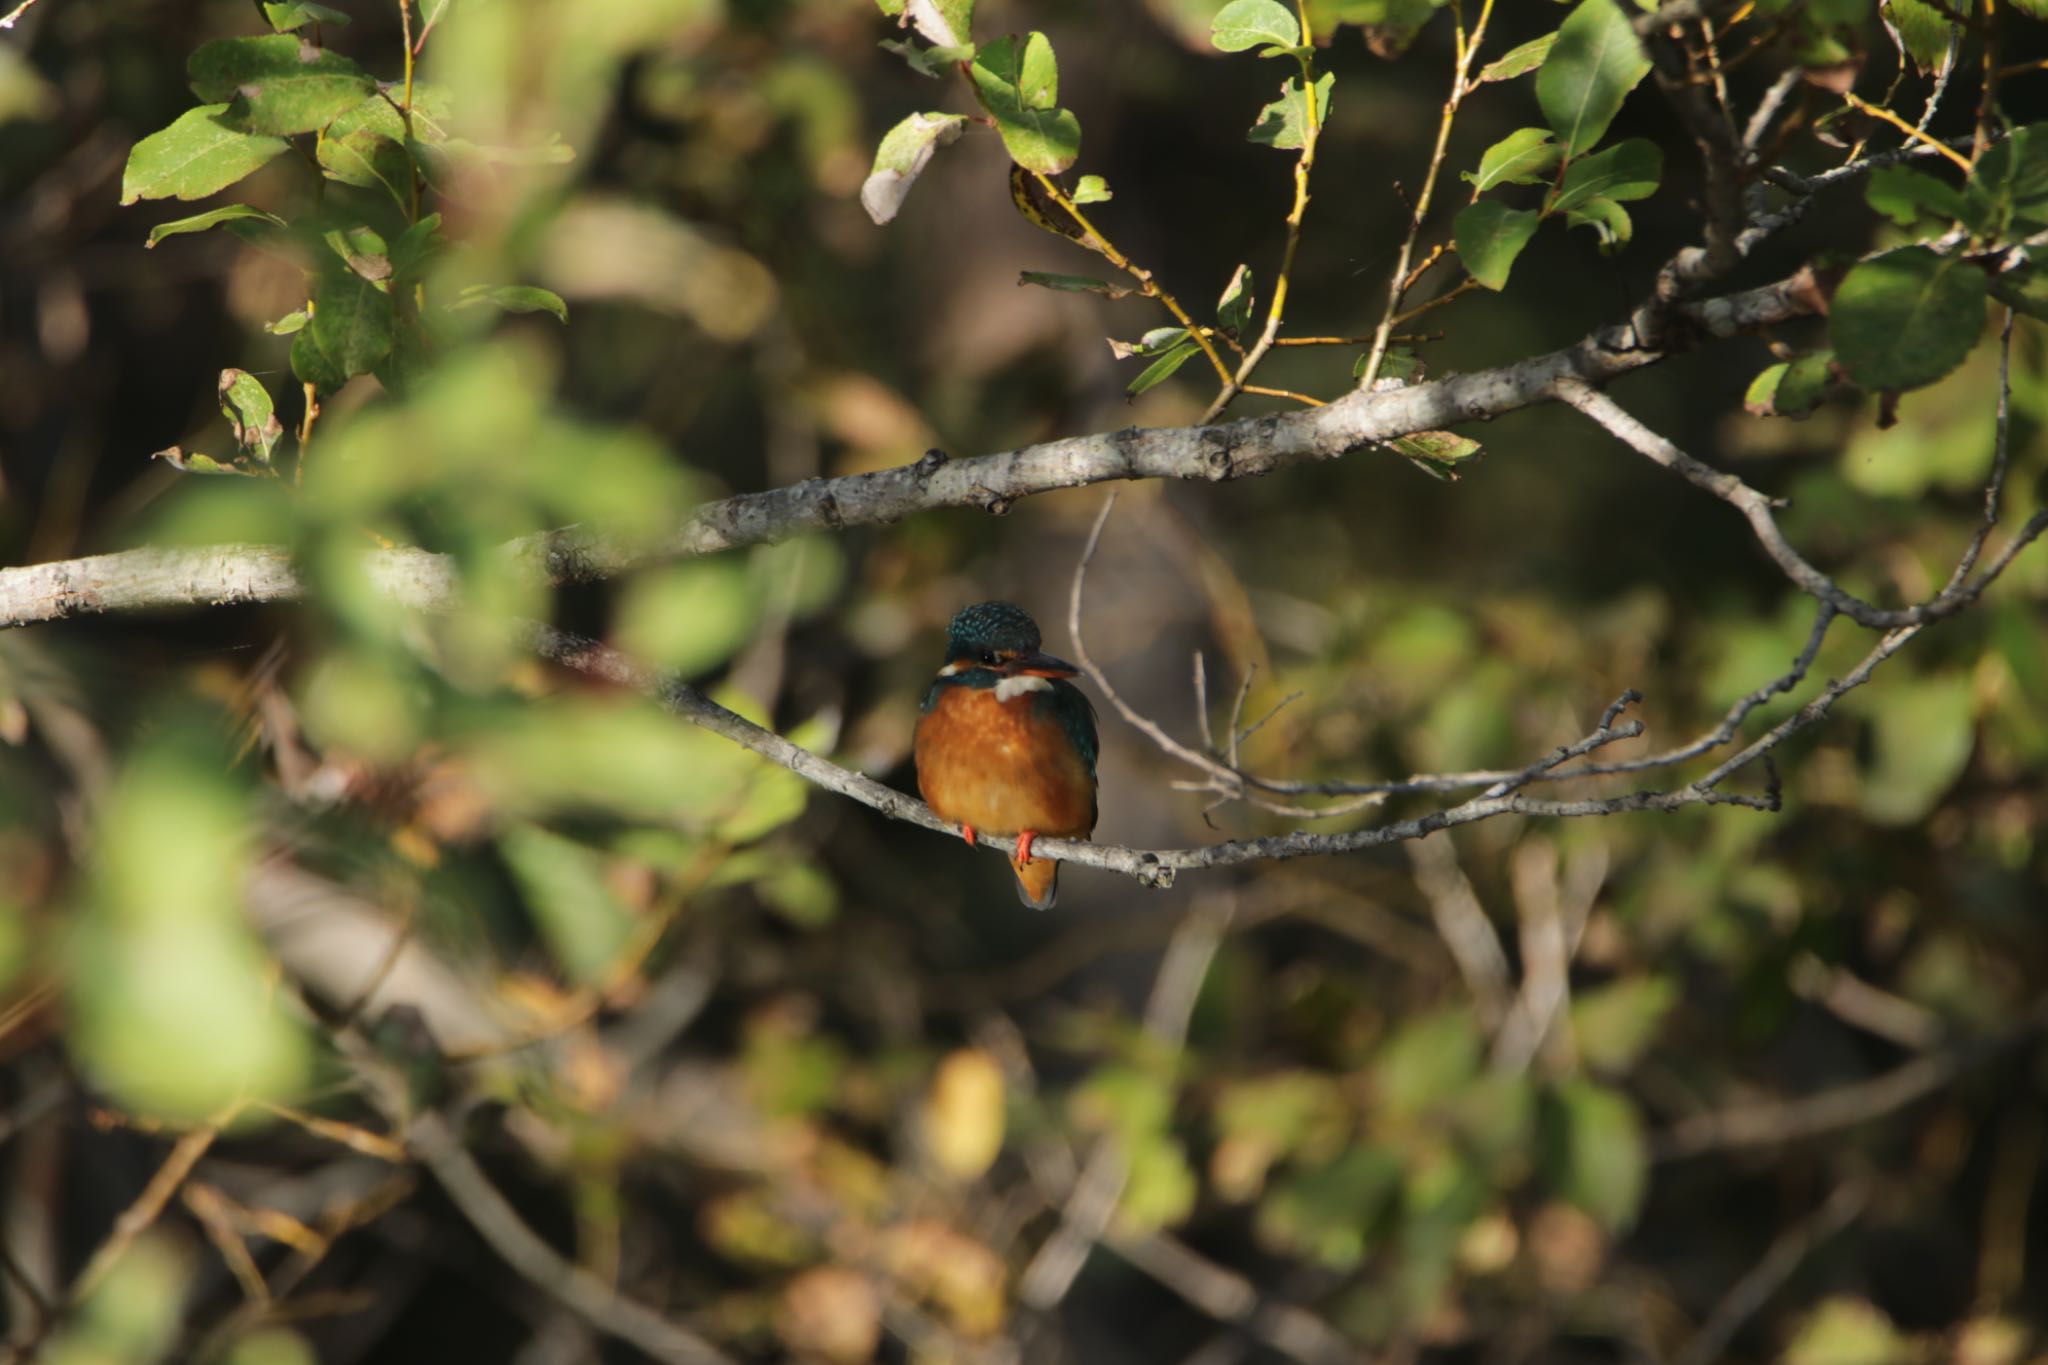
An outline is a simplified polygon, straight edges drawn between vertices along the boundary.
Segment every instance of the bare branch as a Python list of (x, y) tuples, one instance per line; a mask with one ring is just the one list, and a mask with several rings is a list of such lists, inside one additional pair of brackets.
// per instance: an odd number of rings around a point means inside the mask
[(1849, 1127), (1886, 1116), (1949, 1084), (1965, 1069), (2039, 1036), (2048, 1028), (2048, 999), (2037, 1000), (2015, 1026), (1993, 1035), (1964, 1041), (1914, 1058), (1878, 1076), (1778, 1103), (1762, 1103), (1733, 1109), (1703, 1113), (1679, 1121), (1654, 1137), (1651, 1146), (1655, 1160), (1680, 1160), (1715, 1150), (1773, 1146)]
[(1456, 964), (1470, 994), (1480, 1023), (1490, 1033), (1499, 1027), (1509, 1005), (1509, 968), (1501, 940), (1458, 862), (1453, 840), (1411, 842), (1405, 846), (1414, 878), (1428, 905), (1439, 934)]
[[(1712, 469), (1639, 421), (1603, 392), (1571, 376), (1558, 381), (1557, 395), (1632, 448), (1731, 506), (1745, 517), (1763, 550), (1796, 587), (1845, 616), (1871, 628), (1888, 629), (1924, 624), (1952, 615), (1971, 604), (2019, 551), (2048, 528), (2048, 511), (2036, 512), (1980, 577), (1970, 581), (1960, 572), (1937, 596), (1909, 608), (1885, 609), (1851, 594), (1801, 556), (1784, 535), (1775, 518), (1773, 501), (1734, 475)], [(1986, 499), (1995, 515), (1996, 498)], [(2004, 477), (2002, 461), (1997, 479)], [(1968, 556), (1974, 563), (1975, 547)]]
[(1672, 1359), (1672, 1365), (1708, 1365), (1722, 1358), (1735, 1333), (1780, 1289), (1816, 1247), (1844, 1229), (1858, 1217), (1868, 1200), (1868, 1186), (1854, 1177), (1839, 1184), (1819, 1211), (1780, 1234), (1752, 1269), (1739, 1280), (1715, 1306), (1698, 1331)]
[[(1654, 348), (1637, 320), (1604, 330), (1565, 348), (1496, 368), (1401, 388), (1354, 392), (1321, 408), (1260, 416), (1219, 425), (1118, 431), (1064, 439), (971, 459), (951, 460), (937, 450), (909, 466), (838, 478), (820, 479), (704, 504), (658, 545), (634, 548), (587, 528), (568, 528), (508, 543), (502, 553), (531, 580), (558, 584), (611, 578), (640, 563), (692, 557), (801, 534), (892, 523), (916, 512), (961, 506), (1003, 512), (1023, 498), (1062, 488), (1133, 479), (1232, 480), (1342, 456), (1407, 434), (1490, 418), (1549, 399), (1566, 377), (1598, 383), (1666, 359), (1710, 338), (1736, 335), (1817, 312), (1823, 303), (1808, 271), (1773, 284), (1679, 307)], [(151, 548), (0, 570), (0, 626), (23, 625), (91, 612), (288, 600), (306, 591), (283, 546), (225, 545), (191, 549)], [(384, 593), (411, 606), (441, 606), (453, 600), (457, 579), (452, 562), (422, 550), (403, 548), (368, 552), (368, 572)]]

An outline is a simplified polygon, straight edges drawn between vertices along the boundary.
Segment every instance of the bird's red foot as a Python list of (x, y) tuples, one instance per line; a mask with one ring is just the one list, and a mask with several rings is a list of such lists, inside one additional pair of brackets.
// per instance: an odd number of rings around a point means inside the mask
[(961, 829), (963, 840), (971, 847), (977, 846), (978, 837), (976, 829), (972, 825), (962, 824)]
[(1037, 836), (1037, 831), (1031, 830), (1020, 831), (1017, 840), (1015, 855), (1016, 864), (1025, 865), (1032, 861), (1031, 852), (1032, 845)]

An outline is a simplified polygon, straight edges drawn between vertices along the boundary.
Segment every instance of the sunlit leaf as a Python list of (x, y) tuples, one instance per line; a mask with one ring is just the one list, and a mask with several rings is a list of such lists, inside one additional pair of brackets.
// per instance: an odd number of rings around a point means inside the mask
[(373, 93), (376, 83), (351, 60), (327, 49), (318, 48), (291, 34), (218, 39), (196, 48), (186, 65), (192, 88), (203, 102), (229, 101), (222, 119), (249, 133), (279, 135), (310, 132), (320, 128)]
[(1501, 183), (1530, 184), (1547, 182), (1562, 159), (1562, 148), (1555, 143), (1549, 129), (1529, 127), (1517, 130), (1489, 147), (1482, 155), (1477, 173), (1465, 172), (1461, 178), (1473, 184), (1475, 196)]
[(1557, 33), (1550, 32), (1520, 44), (1498, 59), (1481, 68), (1478, 78), (1481, 82), (1495, 82), (1513, 79), (1539, 68), (1547, 58), (1557, 38)]
[(311, 24), (347, 25), (351, 20), (348, 15), (331, 7), (306, 0), (286, 0), (282, 3), (266, 1), (262, 7), (266, 19), (278, 33), (286, 33)]
[(144, 246), (152, 248), (165, 238), (176, 235), (202, 231), (223, 223), (248, 222), (259, 223), (274, 227), (283, 227), (286, 221), (271, 213), (248, 205), (233, 204), (155, 226), (150, 232)]
[(1635, 1219), (1647, 1182), (1648, 1159), (1640, 1119), (1633, 1104), (1620, 1092), (1583, 1080), (1570, 1080), (1556, 1087), (1545, 1115), (1545, 1167), (1555, 1191), (1613, 1232), (1627, 1228)]
[(1648, 72), (1651, 65), (1629, 19), (1616, 0), (1580, 0), (1557, 31), (1555, 42), (1542, 62), (1536, 81), (1537, 100), (1567, 157), (1577, 158), (1598, 142), (1632, 90)]
[[(1309, 109), (1304, 88), (1299, 77), (1291, 77), (1283, 85), (1281, 98), (1264, 107), (1247, 135), (1248, 141), (1284, 150), (1299, 149), (1304, 145), (1309, 129)], [(1326, 123), (1334, 81), (1334, 73), (1326, 73), (1315, 82), (1315, 122), (1318, 127)]]
[(1058, 83), (1056, 59), (1049, 40), (1042, 33), (1032, 32), (1021, 45), (1011, 36), (981, 45), (969, 70), (978, 96), (994, 120), (1007, 150), (1018, 165), (1033, 173), (1051, 175), (1065, 170), (1077, 159), (1081, 135), (1078, 121), (1070, 111), (1057, 107)]
[(1264, 43), (1288, 49), (1299, 43), (1301, 35), (1295, 14), (1275, 0), (1231, 0), (1213, 18), (1211, 28), (1211, 43), (1222, 52), (1239, 52)]
[(288, 149), (284, 138), (259, 135), (228, 126), (220, 120), (229, 107), (223, 102), (189, 110), (166, 128), (141, 140), (132, 149), (123, 174), (121, 204), (156, 198), (200, 199), (232, 185)]
[(560, 296), (552, 291), (534, 286), (518, 285), (474, 285), (463, 288), (452, 308), (458, 309), (481, 306), (488, 306), (504, 312), (521, 313), (545, 312), (551, 314), (564, 324), (568, 323), (568, 307)]
[(861, 189), (861, 203), (876, 224), (885, 224), (895, 217), (913, 184), (929, 163), (934, 150), (957, 139), (967, 119), (961, 115), (934, 113), (915, 113), (902, 120), (885, 135), (877, 151), (871, 171)]

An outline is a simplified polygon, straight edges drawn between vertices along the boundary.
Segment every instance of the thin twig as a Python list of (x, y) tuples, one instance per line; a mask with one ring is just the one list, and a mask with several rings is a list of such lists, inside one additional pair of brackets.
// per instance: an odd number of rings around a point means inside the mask
[(1966, 1040), (1920, 1055), (1881, 1075), (1787, 1100), (1708, 1112), (1680, 1120), (1651, 1139), (1652, 1156), (1659, 1161), (1681, 1160), (1716, 1150), (1776, 1146), (1825, 1134), (1884, 1117), (1950, 1084), (1963, 1070), (2040, 1036), (2048, 1027), (2048, 999), (2036, 1001), (2016, 1025), (1988, 1037)]
[(1458, 18), (1452, 82), (1439, 118), (1435, 142), (1391, 275), (1387, 296), (1371, 347), (1360, 373), (1358, 388), (1370, 392), (1379, 376), (1395, 328), (1432, 307), (1464, 292), (1467, 281), (1422, 307), (1403, 314), (1400, 309), (1410, 280), (1410, 268), (1418, 238), (1430, 209), (1438, 179), (1446, 159), (1451, 130), (1462, 101), (1477, 86), (1472, 79), (1472, 65), (1482, 45), (1493, 9), (1493, 0), (1482, 0), (1480, 12), (1469, 35)]
[(1453, 841), (1446, 839), (1412, 841), (1405, 846), (1414, 879), (1428, 904), (1438, 933), (1458, 968), (1470, 994), (1481, 1026), (1490, 1034), (1499, 1028), (1507, 1010), (1509, 968), (1501, 940), (1458, 862)]
[[(1091, 1250), (1107, 1229), (1128, 1177), (1128, 1160), (1114, 1134), (1100, 1136), (1064, 1206), (1060, 1226), (1040, 1248), (1018, 1280), (1018, 1300), (1042, 1313), (1056, 1306), (1073, 1285)], [(1183, 1046), (1196, 998), (1236, 907), (1230, 898), (1199, 902), (1176, 930), (1163, 955), (1143, 1017), (1144, 1032), (1165, 1054), (1176, 1054)]]
[(1723, 1358), (1736, 1333), (1791, 1277), (1814, 1250), (1855, 1221), (1866, 1204), (1869, 1191), (1863, 1180), (1852, 1178), (1839, 1184), (1819, 1210), (1804, 1220), (1780, 1233), (1757, 1263), (1730, 1288), (1686, 1345), (1671, 1359), (1671, 1365), (1709, 1365)]
[[(1301, 144), (1294, 168), (1294, 198), (1284, 222), (1284, 240), (1281, 261), (1260, 335), (1200, 418), (1204, 424), (1214, 421), (1241, 391), (1288, 397), (1319, 406), (1321, 401), (1282, 390), (1278, 391), (1251, 386), (1247, 381), (1275, 344), (1283, 322), (1307, 208), (1310, 201), (1310, 180), (1322, 129), (1318, 106), (1313, 56), (1299, 57), (1304, 113)], [(1307, 17), (1305, 8), (1301, 17), (1305, 27)]]

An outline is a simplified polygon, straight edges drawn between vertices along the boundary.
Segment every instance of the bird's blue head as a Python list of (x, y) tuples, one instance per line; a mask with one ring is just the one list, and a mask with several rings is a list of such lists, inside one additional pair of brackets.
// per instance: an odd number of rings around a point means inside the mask
[(949, 625), (945, 672), (954, 673), (977, 669), (1007, 675), (1026, 674), (1055, 677), (1072, 676), (1079, 671), (1071, 664), (1040, 652), (1041, 635), (1036, 624), (1025, 611), (1008, 602), (992, 601), (972, 605), (958, 612)]

